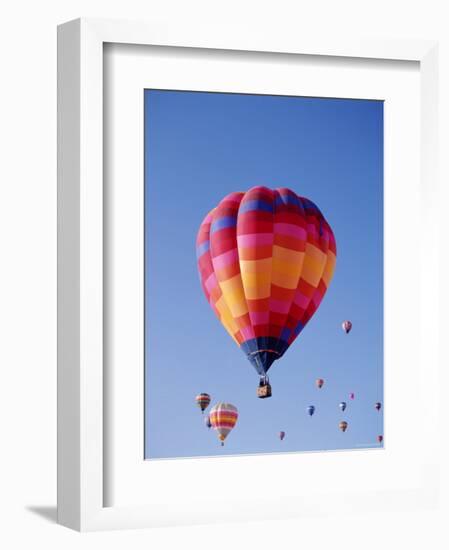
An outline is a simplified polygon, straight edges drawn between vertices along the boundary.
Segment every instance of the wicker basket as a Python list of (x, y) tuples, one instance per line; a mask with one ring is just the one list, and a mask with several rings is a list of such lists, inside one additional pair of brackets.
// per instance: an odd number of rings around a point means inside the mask
[(268, 382), (267, 384), (261, 385), (257, 388), (257, 396), (260, 398), (266, 398), (271, 396), (272, 394), (271, 386)]

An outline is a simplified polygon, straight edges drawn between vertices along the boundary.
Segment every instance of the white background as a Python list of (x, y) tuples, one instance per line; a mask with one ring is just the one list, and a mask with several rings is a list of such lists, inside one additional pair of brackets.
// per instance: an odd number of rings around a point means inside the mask
[[(448, 20), (442, 2), (378, 1), (374, 3), (355, 1), (257, 1), (229, 0), (225, 2), (125, 0), (18, 1), (1, 7), (0, 51), (1, 55), (0, 117), (1, 160), (0, 165), (0, 252), (1, 256), (0, 289), (0, 547), (5, 548), (112, 548), (194, 548), (211, 545), (215, 548), (256, 546), (261, 549), (276, 546), (338, 549), (392, 547), (445, 549), (449, 546), (448, 509), (412, 515), (398, 510), (396, 515), (337, 517), (327, 520), (312, 518), (224, 526), (190, 527), (105, 533), (79, 534), (53, 524), (56, 489), (56, 44), (56, 24), (82, 15), (134, 19), (177, 19), (193, 27), (211, 23), (227, 25), (231, 34), (234, 24), (265, 27), (268, 34), (316, 29), (317, 34), (358, 32), (372, 36), (402, 36), (440, 39), (447, 66), (449, 57)], [(441, 135), (441, 149), (447, 151), (447, 128)], [(440, 84), (448, 94), (447, 73)], [(449, 125), (447, 111), (441, 110), (441, 118)], [(449, 379), (443, 371), (442, 393)], [(447, 473), (442, 474), (447, 489)], [(447, 406), (443, 404), (442, 410), (447, 416)]]

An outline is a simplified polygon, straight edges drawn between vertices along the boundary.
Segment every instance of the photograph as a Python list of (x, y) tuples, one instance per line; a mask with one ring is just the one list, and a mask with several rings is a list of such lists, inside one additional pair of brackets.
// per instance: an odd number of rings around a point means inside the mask
[(383, 246), (384, 102), (379, 100), (228, 93), (179, 90), (144, 89), (144, 199), (145, 248), (144, 252), (145, 398), (145, 460), (157, 459), (369, 449), (384, 448), (383, 350)]

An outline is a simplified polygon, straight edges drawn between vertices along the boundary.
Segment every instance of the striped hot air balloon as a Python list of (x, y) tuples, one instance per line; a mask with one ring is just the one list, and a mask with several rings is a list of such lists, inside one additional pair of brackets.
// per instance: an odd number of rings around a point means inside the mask
[(224, 441), (237, 422), (238, 416), (238, 409), (233, 405), (229, 403), (218, 402), (211, 410), (209, 414), (210, 421), (212, 428), (217, 431), (218, 437), (221, 442), (221, 445), (224, 445)]
[(246, 192), (235, 192), (225, 197), (203, 220), (197, 236), (197, 259), (202, 287), (208, 302), (227, 331), (246, 355), (264, 382), (267, 372), (275, 360), (279, 359), (305, 327), (317, 309), (330, 284), (336, 261), (336, 242), (331, 228), (315, 204), (286, 188), (272, 190), (265, 187), (255, 187)]
[(206, 393), (200, 393), (200, 394), (196, 396), (196, 402), (203, 413), (206, 408), (207, 408), (210, 403), (211, 399), (210, 395)]

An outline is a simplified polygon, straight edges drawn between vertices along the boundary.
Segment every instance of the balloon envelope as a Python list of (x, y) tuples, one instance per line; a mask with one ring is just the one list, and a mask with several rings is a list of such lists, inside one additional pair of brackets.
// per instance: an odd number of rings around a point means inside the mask
[(380, 443), (382, 443), (383, 439), (383, 436), (382, 435), (378, 435), (377, 437), (377, 441)]
[(342, 432), (345, 432), (348, 426), (348, 423), (346, 421), (342, 421), (339, 423), (339, 427)]
[(315, 407), (312, 405), (311, 405), (307, 407), (307, 411), (310, 416), (312, 416), (313, 415), (315, 411)]
[(209, 415), (212, 428), (216, 430), (219, 438), (222, 444), (230, 432), (234, 427), (238, 418), (238, 411), (234, 404), (219, 402), (210, 411)]
[(339, 405), (340, 410), (343, 412), (346, 408), (347, 405), (346, 402), (341, 402)]
[(347, 320), (346, 320), (342, 323), (342, 327), (346, 334), (347, 334), (351, 331), (352, 327), (352, 325), (351, 321)]
[(207, 414), (204, 420), (205, 424), (206, 424), (207, 428), (211, 428), (212, 424), (211, 423), (209, 414)]
[(324, 384), (324, 380), (320, 378), (316, 380), (316, 386), (321, 389)]
[(378, 401), (375, 405), (376, 410), (379, 411), (381, 408), (381, 403), (379, 402)]
[(351, 392), (349, 395), (349, 396), (352, 401), (355, 397), (355, 394)]
[(284, 431), (280, 431), (279, 433), (279, 437), (281, 441), (285, 438), (285, 433)]
[(200, 394), (196, 396), (196, 402), (200, 409), (203, 411), (207, 408), (211, 400), (211, 398), (209, 394), (205, 393), (200, 393)]
[(336, 262), (336, 242), (331, 228), (315, 204), (286, 188), (272, 189), (264, 187), (255, 187), (246, 192), (235, 192), (227, 196), (205, 217), (198, 231), (196, 245), (198, 267), (203, 291), (214, 312), (232, 338), (245, 354), (260, 376), (264, 376), (275, 360), (279, 359), (302, 331), (317, 309), (329, 286)]

